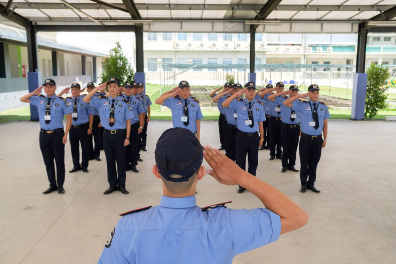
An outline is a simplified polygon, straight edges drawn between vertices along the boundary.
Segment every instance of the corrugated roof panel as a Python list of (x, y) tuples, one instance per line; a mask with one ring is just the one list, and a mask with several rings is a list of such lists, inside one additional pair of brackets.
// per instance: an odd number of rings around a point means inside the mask
[(293, 19), (300, 19), (305, 20), (303, 19), (308, 19), (312, 20), (313, 19), (317, 19), (328, 13), (328, 11), (302, 11), (298, 13)]
[(346, 1), (344, 0), (332, 0), (329, 4), (329, 1), (327, 0), (316, 0), (312, 1), (309, 5), (339, 5), (341, 4)]
[(107, 9), (107, 12), (113, 17), (126, 17), (131, 18), (130, 14), (129, 13), (118, 10), (111, 9)]
[(225, 10), (217, 10), (219, 11), (213, 10), (204, 10), (203, 13), (202, 17), (208, 19), (208, 18), (219, 19), (223, 18), (226, 12)]
[(145, 18), (170, 18), (170, 11), (166, 10), (140, 10), (139, 12), (142, 17)]
[(82, 9), (82, 11), (93, 17), (104, 17), (109, 18), (109, 15), (102, 9)]
[(14, 11), (22, 16), (27, 17), (48, 17), (37, 9), (16, 9), (16, 11)]
[(367, 11), (360, 13), (361, 14), (355, 16), (353, 19), (360, 19), (358, 20), (365, 19), (369, 19), (379, 14), (379, 12), (377, 11)]
[(268, 19), (288, 19), (292, 17), (297, 11), (273, 11), (268, 17)]
[(334, 12), (330, 12), (329, 14), (322, 18), (322, 19), (326, 20), (327, 19), (348, 19), (353, 16), (357, 14), (359, 12), (357, 11), (332, 11)]
[[(48, 9), (46, 10), (42, 10), (45, 12), (50, 16), (53, 17), (79, 17), (70, 9)], [(85, 17), (85, 15), (84, 15), (80, 13), (77, 14), (81, 17)]]
[(279, 4), (282, 5), (305, 5), (310, 1), (308, 0), (284, 0)]
[[(373, 5), (379, 2), (381, 2), (378, 4), (383, 5), (383, 2), (378, 0), (349, 0), (349, 1), (344, 4), (347, 5)], [(393, 3), (394, 4), (395, 4), (394, 0)]]

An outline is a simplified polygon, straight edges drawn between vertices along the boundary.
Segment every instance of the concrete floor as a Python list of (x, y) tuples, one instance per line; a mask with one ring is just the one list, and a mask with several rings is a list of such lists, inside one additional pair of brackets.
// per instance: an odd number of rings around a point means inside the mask
[[(319, 195), (308, 191), (304, 194), (299, 193), (299, 173), (280, 173), (280, 160), (269, 161), (269, 150), (262, 150), (259, 154), (258, 177), (278, 188), (308, 212), (310, 217), (308, 224), (302, 229), (281, 236), (278, 242), (235, 257), (234, 263), (359, 263), (396, 263), (396, 171), (395, 167), (396, 145), (396, 124), (382, 121), (368, 121), (330, 120), (328, 143), (322, 154), (318, 169), (317, 187), (322, 191)], [(102, 192), (108, 187), (104, 154), (101, 162), (91, 161), (88, 174), (80, 172), (72, 174), (66, 172), (65, 195), (54, 193), (47, 195), (41, 194), (48, 186), (45, 169), (38, 144), (39, 126), (38, 122), (17, 122), (0, 125), (0, 241), (0, 263), (85, 263), (96, 263), (111, 231), (119, 219), (119, 213), (149, 205), (158, 205), (161, 195), (161, 182), (150, 173), (154, 161), (153, 153), (157, 139), (163, 131), (171, 126), (170, 121), (151, 121), (149, 127), (148, 152), (141, 155), (144, 160), (138, 167), (141, 173), (127, 172), (127, 188), (131, 193), (125, 196), (119, 192), (106, 196)], [(236, 194), (237, 187), (220, 185), (211, 176), (205, 176), (198, 186), (197, 205), (204, 206), (224, 201), (232, 200), (231, 208), (252, 208), (261, 206), (261, 202), (250, 193)], [(202, 122), (202, 143), (218, 147), (217, 121)], [(72, 168), (70, 147), (67, 143), (66, 150), (66, 171)]]

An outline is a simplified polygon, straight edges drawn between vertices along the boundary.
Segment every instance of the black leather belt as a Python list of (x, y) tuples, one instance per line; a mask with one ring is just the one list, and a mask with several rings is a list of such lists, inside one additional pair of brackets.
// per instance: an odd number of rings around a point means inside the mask
[(227, 122), (227, 126), (229, 126), (233, 128), (237, 128), (237, 126), (235, 125), (233, 125)]
[(41, 132), (49, 134), (53, 134), (54, 133), (63, 131), (63, 128), (58, 128), (60, 129), (51, 130), (47, 130), (41, 129)]
[(303, 133), (301, 133), (302, 136), (307, 137), (313, 139), (319, 139), (320, 138), (321, 140), (322, 136), (323, 135), (320, 135), (314, 136)]
[(98, 115), (94, 115), (93, 118), (100, 118), (100, 116)]
[(266, 115), (266, 118), (271, 118), (271, 116), (270, 115)]
[(109, 134), (116, 134), (126, 130), (127, 129), (123, 129), (113, 130), (104, 129), (104, 133), (105, 132)]
[(277, 117), (269, 116), (270, 119), (275, 119), (273, 120), (280, 121), (281, 119), (281, 117)]
[(238, 130), (239, 135), (240, 134), (243, 134), (249, 136), (259, 135), (258, 134), (258, 132), (248, 133)]
[(140, 123), (138, 122), (140, 121), (137, 121), (134, 123), (130, 125), (133, 126)]
[(283, 126), (287, 126), (291, 128), (301, 127), (300, 126), (300, 124), (292, 124), (282, 123)]
[(78, 128), (86, 126), (90, 125), (89, 124), (89, 122), (79, 125), (72, 125), (73, 128)]

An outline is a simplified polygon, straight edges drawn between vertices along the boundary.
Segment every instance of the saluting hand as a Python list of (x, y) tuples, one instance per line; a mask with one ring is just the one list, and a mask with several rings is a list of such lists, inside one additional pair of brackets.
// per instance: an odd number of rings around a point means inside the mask
[(237, 94), (238, 97), (242, 96), (247, 90), (245, 87), (244, 89), (240, 90)]
[(39, 95), (41, 91), (41, 89), (44, 87), (42, 86), (39, 87), (32, 92), (32, 95)]
[(124, 91), (124, 87), (119, 87), (118, 92), (120, 94)]
[(69, 93), (70, 89), (70, 87), (67, 87), (65, 88), (61, 91), (62, 96), (64, 94), (65, 94)]
[(299, 94), (298, 98), (305, 98), (310, 94), (306, 93), (304, 94)]
[(205, 159), (213, 170), (207, 170), (206, 172), (217, 180), (219, 183), (227, 185), (236, 185), (238, 184), (242, 174), (244, 171), (234, 162), (227, 157), (217, 149), (213, 149), (209, 146), (204, 146), (204, 157)]
[(176, 87), (172, 88), (172, 89), (168, 91), (168, 93), (172, 93), (176, 91), (178, 88), (179, 90), (179, 87)]
[(85, 91), (86, 87), (85, 87), (79, 92), (83, 93)]
[(177, 87), (177, 89), (172, 92), (171, 95), (171, 96), (175, 96), (179, 94), (181, 90), (181, 89)]
[(104, 93), (104, 92), (106, 88), (107, 83), (106, 85), (106, 83), (103, 83), (101, 84), (96, 88), (98, 92), (99, 91), (100, 93)]

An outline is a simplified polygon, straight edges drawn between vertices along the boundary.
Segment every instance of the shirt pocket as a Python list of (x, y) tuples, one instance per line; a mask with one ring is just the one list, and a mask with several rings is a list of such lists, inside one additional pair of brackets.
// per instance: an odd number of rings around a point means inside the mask
[(248, 118), (248, 111), (246, 110), (242, 110), (237, 112), (237, 117), (242, 119), (243, 120), (247, 120)]

